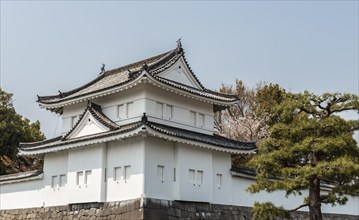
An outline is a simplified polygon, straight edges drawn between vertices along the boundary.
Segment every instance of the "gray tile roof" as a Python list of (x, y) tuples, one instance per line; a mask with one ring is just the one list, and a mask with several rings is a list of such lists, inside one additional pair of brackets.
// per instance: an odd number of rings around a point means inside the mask
[[(237, 97), (215, 92), (204, 88), (203, 86), (191, 69), (186, 59), (185, 58), (183, 49), (180, 43), (177, 48), (153, 57), (114, 69), (103, 72), (96, 78), (89, 83), (67, 92), (61, 92), (57, 95), (47, 96), (38, 96), (38, 102), (44, 104), (55, 104), (70, 100), (94, 93), (104, 91), (119, 86), (124, 85), (132, 81), (138, 77), (144, 68), (145, 70), (157, 79), (162, 79), (161, 81), (167, 84), (187, 91), (202, 96), (218, 100), (224, 98), (224, 101), (233, 101), (237, 100)], [(181, 57), (184, 59), (190, 71), (201, 88), (199, 89), (195, 88), (172, 81), (161, 78), (156, 75), (170, 67)], [(53, 110), (61, 113), (63, 108)]]
[(219, 135), (210, 135), (192, 131), (178, 128), (170, 126), (152, 122), (148, 122), (147, 124), (153, 129), (162, 133), (169, 135), (186, 139), (190, 140), (204, 143), (220, 147), (241, 150), (252, 150), (256, 149), (256, 147), (255, 142), (245, 142), (229, 139)]
[(0, 183), (7, 181), (11, 181), (15, 180), (26, 179), (32, 177), (38, 176), (43, 173), (43, 170), (31, 170), (33, 171), (21, 172), (12, 174), (4, 175), (0, 175)]
[(66, 139), (61, 136), (50, 140), (46, 140), (41, 142), (29, 143), (20, 143), (20, 150), (23, 152), (30, 152), (34, 150), (46, 149), (59, 146), (63, 146), (69, 144), (81, 142), (89, 140), (111, 136), (129, 132), (134, 130), (142, 126), (147, 126), (152, 129), (158, 132), (171, 136), (189, 140), (203, 143), (227, 149), (251, 151), (257, 148), (254, 142), (245, 142), (232, 140), (218, 135), (210, 135), (191, 131), (157, 123), (148, 121), (146, 116), (144, 115), (140, 121), (133, 123), (121, 126), (118, 129), (91, 135), (81, 137), (77, 138)]
[(63, 146), (68, 144), (77, 143), (90, 140), (106, 137), (128, 132), (140, 127), (143, 124), (140, 122), (137, 122), (133, 123), (121, 126), (120, 128), (116, 130), (112, 130), (95, 134), (79, 137), (77, 138), (65, 139), (61, 136), (41, 142), (25, 143), (20, 143), (19, 149), (23, 152), (29, 152), (35, 150), (42, 149), (46, 149), (59, 146)]
[(240, 177), (250, 179), (255, 179), (256, 177), (256, 171), (253, 169), (247, 167), (241, 166), (235, 166), (231, 168), (231, 172), (232, 176)]
[(106, 71), (102, 73), (96, 78), (88, 83), (75, 89), (71, 90), (67, 92), (61, 92), (60, 94), (51, 96), (38, 96), (38, 102), (43, 103), (56, 103), (73, 98), (78, 97), (120, 85), (130, 81), (134, 78), (130, 76), (139, 73), (145, 64), (151, 66), (156, 66), (160, 64), (160, 61), (167, 57), (173, 57), (177, 54), (176, 50), (172, 50), (165, 53), (134, 63), (127, 65), (114, 69)]

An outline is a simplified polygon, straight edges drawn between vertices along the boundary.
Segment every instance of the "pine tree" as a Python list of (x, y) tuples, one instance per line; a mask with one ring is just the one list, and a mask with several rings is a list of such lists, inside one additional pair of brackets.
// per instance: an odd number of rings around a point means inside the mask
[[(309, 196), (304, 199), (303, 203), (290, 210), (286, 210), (281, 207), (277, 207), (270, 203), (255, 203), (253, 210), (253, 219), (275, 219), (275, 216), (290, 217), (289, 213), (304, 207), (309, 207), (310, 220), (322, 220), (321, 204), (345, 204), (347, 200), (347, 195), (359, 195), (359, 148), (352, 134), (359, 128), (358, 120), (347, 120), (341, 117), (340, 113), (353, 110), (358, 112), (359, 108), (357, 95), (333, 93), (335, 94), (326, 93), (322, 95), (315, 95), (308, 92), (299, 94), (293, 94), (287, 93), (282, 102), (267, 108), (262, 108), (264, 114), (268, 115), (269, 136), (259, 146), (258, 153), (248, 164), (257, 170), (256, 183), (252, 184), (248, 190), (253, 193), (263, 190), (270, 192), (283, 189), (287, 195), (300, 195), (305, 190), (309, 190)], [(321, 189), (321, 184), (327, 184), (331, 186), (331, 190), (325, 194)]]

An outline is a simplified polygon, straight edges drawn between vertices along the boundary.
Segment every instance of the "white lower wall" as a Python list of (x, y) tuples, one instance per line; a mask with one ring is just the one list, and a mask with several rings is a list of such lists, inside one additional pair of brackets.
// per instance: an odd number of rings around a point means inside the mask
[[(228, 153), (213, 151), (184, 144), (167, 141), (157, 138), (149, 137), (145, 139), (145, 196), (151, 198), (174, 200), (196, 201), (217, 203), (222, 204), (231, 204), (232, 200), (231, 198), (232, 178), (230, 171), (231, 163), (231, 155)], [(221, 186), (217, 186), (217, 174), (220, 174), (222, 179)], [(203, 171), (203, 181), (199, 179), (198, 171)], [(192, 181), (190, 176), (190, 170), (194, 170), (194, 178)], [(162, 173), (159, 173), (159, 166), (163, 166), (163, 182), (162, 179)]]
[[(179, 200), (193, 201), (208, 202), (212, 201), (212, 182), (213, 178), (212, 165), (212, 153), (210, 150), (183, 144), (178, 144), (177, 155), (177, 163), (179, 179)], [(198, 176), (198, 171), (203, 171), (203, 183), (200, 183)], [(194, 170), (194, 178), (192, 182), (192, 176), (190, 176), (190, 170)]]
[[(176, 168), (175, 159), (175, 143), (156, 138), (149, 137), (145, 139), (145, 196), (151, 198), (155, 198), (171, 200), (175, 199), (175, 188), (178, 186), (177, 181), (178, 180), (174, 181), (174, 168)], [(163, 174), (162, 176), (161, 169), (157, 166), (163, 166)]]
[[(68, 186), (72, 183), (68, 181), (68, 150), (63, 152), (53, 153), (46, 154), (44, 160), (44, 172), (43, 185), (42, 194), (44, 195), (43, 200), (43, 206), (50, 206), (66, 204), (69, 201), (68, 196)], [(65, 175), (66, 181), (64, 188), (59, 185), (59, 181), (60, 175)], [(56, 175), (56, 180), (54, 183), (54, 187), (52, 187), (52, 177)]]
[[(23, 182), (0, 185), (0, 209), (28, 208), (45, 206), (64, 205), (71, 203), (117, 201), (145, 197), (172, 200), (197, 201), (250, 207), (256, 202), (266, 202), (271, 201), (288, 209), (292, 209), (303, 203), (303, 196), (291, 196), (287, 199), (283, 191), (270, 193), (262, 192), (255, 194), (251, 194), (245, 191), (254, 180), (236, 177), (232, 177), (230, 172), (231, 158), (230, 154), (168, 141), (159, 138), (142, 136), (95, 145), (45, 155), (44, 172), (43, 179)], [(358, 215), (359, 211), (359, 197), (349, 197), (348, 203), (344, 206), (338, 206), (322, 205), (322, 212)], [(77, 173), (79, 172), (92, 171), (87, 184), (83, 183), (77, 184)], [(66, 173), (66, 184), (61, 187), (58, 182), (52, 185), (52, 176), (58, 176)], [(114, 179), (114, 167), (122, 167), (119, 180)], [(124, 166), (130, 166), (129, 180), (124, 179)], [(203, 181), (199, 179), (198, 171), (203, 171)], [(163, 166), (163, 178), (159, 172), (158, 166)], [(189, 170), (194, 170), (194, 179), (191, 179)], [(221, 175), (221, 181), (219, 185), (217, 173)], [(307, 191), (302, 194), (307, 196)]]
[[(74, 149), (69, 152), (68, 163), (68, 172), (67, 199), (67, 203), (97, 202), (101, 202), (101, 194), (102, 184), (104, 184), (104, 179), (102, 178), (104, 170), (102, 163), (103, 155), (105, 152), (105, 144), (100, 144), (88, 147)], [(82, 171), (83, 176), (77, 185), (77, 173)], [(86, 178), (86, 171), (91, 171), (91, 175)]]
[[(115, 201), (131, 199), (138, 198), (143, 195), (144, 187), (144, 143), (143, 139), (139, 137), (133, 138), (122, 141), (116, 141), (108, 143), (107, 162), (107, 182), (106, 201)], [(114, 167), (121, 167), (121, 176), (119, 182), (114, 179)], [(128, 180), (124, 180), (124, 172), (125, 166), (130, 166), (130, 176)]]
[(8, 184), (0, 185), (0, 210), (7, 209), (27, 208), (32, 207), (39, 207), (43, 206), (43, 200), (44, 196), (42, 192), (43, 180), (32, 180), (34, 181), (23, 182)]
[[(213, 151), (212, 153), (213, 169), (212, 174), (213, 172), (212, 181), (213, 185), (212, 190), (213, 197), (212, 198), (212, 203), (221, 204), (231, 204), (232, 202), (232, 177), (230, 172), (231, 164), (231, 156), (230, 154), (221, 152)], [(218, 183), (217, 174), (221, 175), (221, 179), (220, 183)]]
[[(281, 191), (271, 193), (263, 192), (252, 194), (245, 190), (255, 181), (243, 178), (233, 177), (233, 181), (232, 189), (233, 193), (232, 196), (234, 205), (248, 206), (248, 207), (252, 206), (256, 202), (262, 202), (275, 201), (276, 204), (283, 204), (283, 208), (290, 209), (294, 208), (303, 203), (303, 198), (298, 196), (299, 197), (293, 197), (285, 198), (285, 191), (279, 192)], [(303, 209), (304, 212), (308, 210)], [(302, 195), (305, 196), (305, 194)]]

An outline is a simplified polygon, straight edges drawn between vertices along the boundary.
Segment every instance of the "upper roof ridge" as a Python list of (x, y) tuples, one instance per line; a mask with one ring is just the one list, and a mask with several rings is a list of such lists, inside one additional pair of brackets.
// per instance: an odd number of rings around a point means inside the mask
[(149, 58), (132, 63), (120, 67), (105, 71), (94, 79), (87, 83), (77, 88), (70, 90), (66, 92), (61, 92), (59, 89), (59, 93), (58, 95), (54, 95), (44, 96), (37, 95), (37, 102), (38, 102), (59, 98), (64, 98), (70, 95), (90, 86), (102, 79), (110, 75), (111, 75), (126, 71), (128, 76), (128, 74), (132, 71), (132, 75), (141, 70), (141, 69), (145, 63), (150, 67), (152, 67), (157, 63), (162, 61), (166, 58), (171, 55), (175, 55), (177, 50), (177, 48), (171, 50)]
[(37, 101), (42, 106), (54, 112), (62, 114), (65, 103), (72, 104), (92, 99), (98, 95), (99, 93), (107, 95), (120, 91), (116, 88), (124, 87), (126, 89), (128, 84), (134, 83), (134, 85), (138, 85), (136, 81), (142, 82), (139, 78), (144, 71), (149, 75), (153, 76), (153, 80), (160, 80), (159, 74), (170, 68), (181, 59), (184, 63), (195, 82), (196, 86), (185, 86), (180, 82), (161, 79), (159, 83), (165, 82), (168, 85), (180, 90), (183, 90), (197, 96), (200, 96), (215, 102), (222, 102), (218, 105), (228, 106), (237, 100), (237, 98), (215, 92), (205, 88), (194, 73), (188, 63), (182, 45), (181, 38), (177, 42), (177, 47), (164, 53), (136, 62), (117, 68), (105, 71), (99, 75), (93, 80), (79, 87), (66, 92), (61, 92), (57, 95), (45, 96), (39, 96)]
[(127, 71), (129, 70), (132, 72), (137, 70), (132, 70), (135, 69), (139, 69), (136, 71), (139, 71), (145, 63), (146, 64), (147, 64), (160, 61), (165, 57), (169, 55), (177, 49), (175, 49), (156, 55), (149, 58), (145, 59), (132, 63), (119, 67), (109, 70), (106, 71), (102, 74), (106, 76), (113, 74), (123, 71)]

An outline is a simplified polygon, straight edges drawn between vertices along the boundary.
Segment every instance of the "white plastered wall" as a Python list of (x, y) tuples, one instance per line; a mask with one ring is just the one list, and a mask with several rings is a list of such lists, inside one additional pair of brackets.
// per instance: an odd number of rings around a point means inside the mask
[[(176, 181), (174, 181), (174, 168), (178, 169), (176, 168), (175, 142), (166, 141), (158, 138), (148, 137), (143, 140), (145, 140), (145, 196), (151, 198), (156, 198), (170, 200), (174, 200), (175, 196), (176, 189), (174, 188), (178, 187), (178, 178), (176, 175)], [(162, 179), (161, 167), (157, 167), (162, 165), (163, 169), (163, 182)]]
[[(44, 179), (24, 182), (0, 185), (0, 209), (25, 208), (58, 205), (64, 205), (70, 203), (108, 201), (118, 201), (136, 198), (143, 196), (162, 199), (209, 202), (219, 204), (228, 204), (251, 207), (255, 201), (261, 202), (274, 201), (276, 205), (282, 205), (289, 210), (296, 207), (304, 201), (301, 196), (285, 198), (284, 192), (280, 192), (251, 194), (245, 190), (254, 180), (236, 177), (232, 177), (229, 172), (230, 164), (230, 158), (229, 154), (159, 139), (152, 137), (139, 137), (121, 141), (116, 141), (105, 144), (91, 146), (45, 155)], [(322, 212), (358, 215), (359, 211), (359, 197), (349, 197), (348, 203), (344, 206), (339, 206), (322, 205)], [(113, 180), (113, 167), (131, 165), (131, 178), (125, 183), (122, 179), (118, 182)], [(87, 186), (83, 185), (76, 185), (76, 171), (92, 170), (91, 181)], [(51, 176), (66, 173), (68, 168), (67, 182), (64, 187), (51, 188)], [(189, 169), (204, 171), (203, 185), (199, 186), (197, 182), (190, 183), (188, 173)], [(158, 164), (164, 166), (164, 182), (159, 181), (157, 171)], [(219, 190), (216, 184), (216, 173), (223, 174), (223, 184)], [(107, 166), (107, 183), (104, 182), (104, 172)], [(173, 180), (173, 168), (176, 168), (176, 181)]]
[[(69, 203), (94, 202), (101, 202), (103, 197), (102, 192), (103, 185), (105, 182), (103, 177), (105, 168), (103, 166), (103, 159), (105, 152), (106, 146), (103, 142), (103, 144), (99, 144), (71, 150), (68, 157), (68, 184), (67, 188), (68, 192), (67, 197)], [(80, 180), (79, 184), (77, 184), (77, 172), (83, 172), (83, 176)], [(91, 171), (91, 175), (87, 178), (87, 185), (85, 182), (85, 171)]]
[[(68, 186), (72, 183), (68, 181), (68, 151), (61, 151), (63, 152), (52, 153), (46, 154), (44, 158), (44, 174), (43, 183), (44, 187), (42, 190), (42, 194), (44, 195), (43, 200), (43, 206), (51, 206), (65, 204), (68, 202)], [(61, 187), (59, 184), (60, 175), (65, 175), (66, 183), (64, 187)], [(54, 183), (54, 187), (52, 187), (52, 176), (57, 176)]]
[[(145, 140), (145, 197), (172, 200), (197, 201), (227, 204), (231, 204), (231, 196), (232, 178), (230, 172), (231, 162), (231, 157), (229, 153), (213, 151), (204, 148), (196, 147), (152, 137), (147, 137)], [(218, 188), (216, 184), (216, 174), (222, 174), (222, 186)], [(203, 184), (198, 183), (197, 171), (203, 171)], [(195, 170), (195, 180), (191, 183), (189, 176), (189, 169)], [(163, 182), (160, 174), (157, 166), (163, 166), (164, 170)], [(174, 179), (174, 173), (176, 173), (176, 177)]]
[[(160, 88), (149, 85), (145, 85), (147, 86), (146, 93), (146, 111), (147, 115), (151, 117), (151, 120), (164, 124), (193, 131), (209, 134), (213, 134), (214, 129), (213, 108), (212, 104), (203, 102), (166, 91)], [(173, 118), (169, 118), (164, 114), (162, 118), (158, 113), (156, 106), (156, 102), (158, 102), (169, 105), (173, 106)], [(190, 111), (204, 115), (204, 125), (200, 126), (192, 125), (190, 118)]]
[[(214, 130), (213, 117), (214, 116), (212, 104), (203, 102), (176, 94), (162, 89), (147, 83), (148, 84), (141, 84), (124, 91), (92, 100), (95, 103), (101, 105), (103, 113), (113, 121), (121, 125), (140, 120), (144, 112), (154, 121), (172, 126), (208, 134), (212, 134)], [(82, 102), (74, 105), (64, 107), (62, 127), (62, 134), (66, 133), (71, 129), (73, 116), (78, 116), (77, 121), (86, 108), (86, 103)], [(133, 102), (133, 110), (127, 114), (124, 118), (119, 118), (118, 111), (118, 105)], [(163, 115), (160, 115), (156, 108), (156, 102), (172, 106), (172, 117), (167, 117), (165, 107), (163, 110)], [(198, 119), (200, 114), (204, 115), (204, 124), (193, 125), (190, 119), (190, 111), (195, 112)]]
[[(144, 85), (140, 83), (140, 85), (133, 87), (130, 89), (96, 99), (93, 100), (94, 103), (101, 105), (103, 113), (109, 118), (113, 121), (121, 125), (124, 124), (130, 123), (142, 116), (145, 111), (145, 94)], [(133, 101), (133, 110), (128, 113), (127, 117), (123, 118), (118, 118), (118, 105), (128, 103)]]
[[(229, 153), (214, 151), (212, 153), (213, 169), (212, 174), (213, 172), (212, 181), (213, 185), (212, 190), (213, 196), (212, 203), (221, 204), (231, 204), (232, 202), (232, 177), (230, 172), (231, 164), (231, 156)], [(221, 175), (221, 183), (219, 184), (218, 185), (217, 174)]]
[[(144, 143), (142, 138), (138, 137), (136, 138), (132, 138), (121, 141), (114, 141), (109, 143), (107, 149), (108, 149), (107, 156), (107, 190), (106, 194), (107, 198), (107, 201), (115, 201), (131, 199), (138, 198), (143, 195), (144, 187)], [(116, 181), (114, 178), (114, 171), (115, 167), (120, 167), (121, 171), (121, 175), (120, 180)], [(130, 166), (130, 178), (127, 180), (124, 179), (124, 172), (125, 166)]]
[(43, 206), (43, 191), (42, 193), (43, 181), (41, 180), (34, 180), (31, 181), (15, 183), (0, 185), (0, 210), (7, 209), (29, 208), (30, 207), (39, 207)]
[[(194, 201), (207, 202), (212, 200), (212, 179), (213, 181), (212, 172), (212, 152), (208, 150), (183, 144), (178, 144), (177, 155), (177, 163), (179, 178), (179, 200)], [(198, 179), (198, 171), (203, 171), (203, 183), (201, 184)], [(194, 170), (194, 181), (191, 183), (190, 170)]]
[[(144, 85), (140, 85), (130, 89), (119, 92), (114, 94), (91, 100), (92, 102), (101, 106), (103, 113), (113, 121), (121, 125), (133, 122), (143, 115), (143, 112), (145, 112), (145, 92), (143, 89)], [(84, 113), (88, 102), (83, 102), (64, 107), (62, 127), (62, 134), (67, 133), (71, 128), (71, 117), (75, 116), (79, 116)], [(118, 116), (118, 105), (123, 104), (129, 102), (133, 102), (134, 106), (128, 117), (120, 119)], [(78, 121), (79, 117), (77, 117)]]

